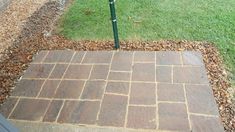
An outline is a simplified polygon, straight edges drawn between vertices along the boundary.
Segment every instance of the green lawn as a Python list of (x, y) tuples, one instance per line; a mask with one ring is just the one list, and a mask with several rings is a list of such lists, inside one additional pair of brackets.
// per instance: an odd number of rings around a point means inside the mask
[[(235, 80), (235, 7), (235, 0), (158, 0), (117, 0), (116, 4), (118, 20), (119, 34), (121, 40), (158, 40), (162, 39), (181, 40), (180, 39), (206, 41), (213, 42), (219, 49), (227, 65), (233, 73), (233, 80)], [(76, 0), (65, 13), (60, 21), (60, 25), (57, 30), (60, 33), (69, 38), (77, 40), (106, 40), (112, 39), (112, 31), (110, 19), (108, 0)]]

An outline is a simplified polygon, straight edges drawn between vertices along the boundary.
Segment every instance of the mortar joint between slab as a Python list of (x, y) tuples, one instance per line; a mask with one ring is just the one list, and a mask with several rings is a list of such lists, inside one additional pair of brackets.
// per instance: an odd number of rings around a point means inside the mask
[(189, 127), (191, 131), (192, 129), (192, 124), (190, 119), (189, 110), (188, 102), (187, 97), (186, 89), (185, 84), (183, 84), (184, 94), (185, 102), (187, 114), (188, 121), (189, 123)]
[(87, 83), (87, 82), (90, 78), (91, 76), (91, 74), (93, 70), (93, 65), (92, 65), (88, 76), (88, 80), (87, 80), (86, 79), (83, 85), (83, 87), (79, 96), (79, 99), (83, 98), (82, 97), (83, 92)]
[(120, 72), (127, 73), (131, 73), (131, 71), (122, 71), (114, 70), (110, 70), (110, 72)]
[(84, 52), (86, 53), (84, 53), (82, 58), (80, 64), (82, 64), (87, 53), (87, 51)]
[(69, 63), (66, 68), (57, 86), (54, 92), (53, 97), (53, 99), (61, 83), (64, 79), (64, 77), (70, 65), (70, 64), (72, 61), (76, 53), (77, 52), (74, 52), (69, 62)]
[(175, 104), (173, 103), (178, 104), (186, 104), (186, 102), (174, 101), (158, 101), (158, 103), (162, 103)]
[(39, 91), (37, 95), (36, 94), (36, 98), (38, 98), (46, 82), (49, 78), (54, 70), (56, 66), (56, 65), (55, 63), (49, 74), (47, 78), (46, 77), (42, 85), (41, 86)]
[(212, 117), (219, 118), (221, 116), (217, 115), (213, 115), (205, 114), (197, 113), (189, 112), (190, 115), (201, 116), (208, 117)]
[(105, 94), (110, 95), (122, 96), (126, 96), (125, 97), (129, 95), (121, 94), (117, 93), (105, 92)]
[(83, 92), (87, 83), (87, 80), (86, 80), (83, 85), (80, 95), (79, 95), (78, 99), (81, 99), (82, 97)]
[(127, 98), (128, 96), (127, 100), (126, 113), (125, 117), (124, 128), (127, 128), (128, 120), (129, 106), (130, 106), (129, 101), (130, 103), (130, 95), (132, 84), (132, 77), (133, 71), (134, 61), (135, 53), (137, 52), (134, 51), (132, 55), (131, 69), (130, 74), (129, 88)]
[(101, 98), (100, 104), (96, 118), (96, 123), (95, 123), (97, 126), (99, 118), (101, 110), (101, 108), (103, 101), (106, 90), (106, 88), (108, 83), (108, 79), (110, 72), (113, 59), (115, 52), (112, 52), (112, 55), (109, 67), (108, 71), (109, 70), (106, 78), (105, 89), (104, 87), (104, 92)]
[(17, 98), (24, 99), (32, 99), (47, 100), (47, 101), (54, 100), (60, 100), (75, 101), (100, 101), (100, 99), (78, 99), (80, 98), (75, 99), (71, 98), (72, 99), (68, 98), (64, 99), (65, 98), (49, 98), (41, 97), (37, 98), (33, 97), (19, 96), (13, 96), (10, 98), (14, 98), (19, 99)]
[(156, 65), (157, 57), (156, 58), (157, 54), (158, 53), (154, 52), (155, 53), (154, 57), (155, 57), (154, 61), (155, 59), (155, 68), (154, 66), (155, 70), (155, 81), (156, 87), (155, 85), (156, 91), (155, 90), (156, 94), (155, 92), (156, 98), (156, 110), (155, 108), (156, 115), (155, 119), (156, 117), (156, 128), (158, 131), (159, 127), (159, 117), (158, 110), (159, 112), (158, 107), (158, 93), (157, 95), (158, 91), (158, 87), (157, 76), (156, 72), (158, 71), (156, 71), (157, 63)]
[(155, 107), (158, 106), (154, 104), (153, 106), (151, 103), (151, 105), (137, 104), (129, 104), (130, 107), (146, 107), (147, 108), (151, 107)]
[(46, 108), (45, 112), (44, 112), (42, 117), (40, 117), (39, 121), (43, 121), (44, 118), (52, 102), (52, 100), (50, 100), (47, 107)]
[(57, 124), (58, 120), (58, 119), (65, 104), (65, 100), (63, 100), (62, 103), (61, 108), (60, 108), (58, 113), (54, 122), (56, 122)]
[(156, 118), (155, 116), (156, 120), (156, 128), (158, 131), (159, 127), (159, 112), (158, 103), (159, 105), (158, 98), (158, 93), (157, 95), (158, 91), (158, 82), (156, 82), (156, 87), (155, 85), (156, 89), (156, 94), (155, 92), (156, 96)]

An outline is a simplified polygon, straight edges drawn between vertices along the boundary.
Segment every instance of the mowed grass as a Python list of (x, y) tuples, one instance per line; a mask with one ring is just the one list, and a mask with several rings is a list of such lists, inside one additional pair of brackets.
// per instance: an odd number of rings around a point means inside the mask
[[(187, 40), (206, 41), (214, 43), (218, 48), (227, 66), (233, 75), (232, 76), (233, 84), (235, 80), (235, 5), (235, 0), (227, 0), (223, 1), (219, 0), (116, 0), (116, 5), (118, 20), (119, 35), (121, 40), (182, 40), (182, 39)], [(108, 0), (75, 0), (61, 18), (57, 31), (68, 38), (76, 40), (113, 40)]]

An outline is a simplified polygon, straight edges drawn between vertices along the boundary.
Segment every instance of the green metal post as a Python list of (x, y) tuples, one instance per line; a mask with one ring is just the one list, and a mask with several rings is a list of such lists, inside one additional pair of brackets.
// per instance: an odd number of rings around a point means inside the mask
[(112, 22), (113, 32), (114, 36), (115, 46), (116, 49), (120, 48), (119, 43), (118, 33), (117, 22), (115, 8), (115, 0), (109, 0), (110, 9)]

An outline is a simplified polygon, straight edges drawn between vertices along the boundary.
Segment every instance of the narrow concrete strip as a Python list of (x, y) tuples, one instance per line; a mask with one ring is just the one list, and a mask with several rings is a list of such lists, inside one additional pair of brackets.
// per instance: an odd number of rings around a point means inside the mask
[(97, 127), (85, 127), (76, 125), (64, 124), (46, 123), (33, 122), (12, 120), (9, 120), (12, 124), (16, 126), (20, 131), (25, 132), (61, 132), (148, 132), (168, 132), (166, 131), (146, 130), (134, 130), (122, 128)]

